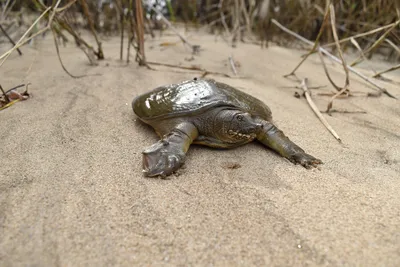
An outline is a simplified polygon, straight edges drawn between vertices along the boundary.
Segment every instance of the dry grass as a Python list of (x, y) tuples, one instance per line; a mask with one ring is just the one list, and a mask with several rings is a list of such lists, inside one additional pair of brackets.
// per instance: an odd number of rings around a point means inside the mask
[[(114, 34), (119, 31), (121, 38), (121, 61), (124, 56), (124, 43), (127, 38), (127, 48), (126, 59), (128, 63), (131, 46), (136, 50), (136, 61), (141, 65), (147, 66), (144, 48), (144, 35), (149, 34), (154, 37), (153, 31), (174, 27), (171, 23), (178, 21), (193, 25), (199, 24), (207, 25), (212, 32), (222, 35), (233, 46), (237, 46), (240, 41), (256, 43), (262, 46), (270, 41), (274, 41), (282, 45), (298, 44), (292, 36), (284, 33), (270, 21), (276, 21), (322, 48), (330, 49), (332, 54), (338, 54), (343, 62), (341, 53), (350, 48), (355, 49), (360, 56), (350, 66), (354, 66), (378, 53), (384, 55), (388, 60), (397, 61), (400, 57), (400, 3), (392, 0), (366, 0), (360, 1), (340, 0), (334, 1), (324, 0), (286, 0), (282, 1), (266, 0), (205, 0), (201, 1), (191, 0), (184, 1), (176, 0), (168, 0), (165, 10), (168, 14), (165, 18), (161, 17), (158, 11), (135, 0), (112, 0), (112, 6), (108, 3), (98, 6), (99, 0), (62, 0), (58, 1), (44, 0), (24, 1), (20, 0), (12, 1), (5, 0), (0, 13), (0, 25), (4, 36), (0, 38), (0, 42), (13, 43), (13, 48), (0, 56), (0, 67), (10, 54), (21, 49), (23, 45), (36, 39), (49, 30), (55, 37), (56, 47), (58, 52), (57, 41), (61, 40), (66, 44), (72, 36), (76, 45), (83, 50), (91, 64), (96, 65), (96, 61), (104, 58), (104, 54), (98, 34)], [(79, 33), (83, 29), (87, 29), (93, 36), (95, 41), (94, 45), (83, 39)], [(396, 62), (395, 66), (380, 73), (375, 73), (374, 78), (399, 68)], [(335, 20), (329, 20), (327, 14), (328, 10), (335, 15)], [(183, 42), (192, 46), (187, 40), (180, 36)], [(314, 47), (309, 53), (313, 53), (319, 50)]]
[[(169, 19), (173, 21), (183, 21), (187, 23), (195, 23), (209, 24), (211, 31), (226, 35), (232, 45), (237, 45), (238, 40), (255, 42), (254, 33), (261, 41), (260, 45), (265, 41), (275, 41), (282, 45), (289, 45), (293, 43), (293, 39), (289, 36), (284, 34), (271, 23), (271, 19), (275, 19), (288, 28), (309, 40), (316, 40), (324, 19), (324, 14), (330, 1), (324, 0), (311, 1), (303, 0), (287, 0), (283, 1), (263, 0), (252, 1), (248, 0), (204, 0), (199, 2), (192, 0), (183, 1), (177, 0), (169, 0), (166, 8), (169, 12)], [(364, 52), (351, 66), (378, 52), (385, 55), (388, 59), (394, 61), (399, 59), (400, 29), (398, 25), (400, 18), (400, 14), (398, 1), (388, 0), (366, 0), (360, 1), (338, 0), (333, 2), (333, 6), (336, 16), (336, 27), (338, 37), (344, 51), (350, 47), (354, 48), (351, 37), (356, 38), (358, 46)], [(85, 27), (91, 31), (96, 39), (97, 47), (96, 55), (100, 60), (103, 56), (97, 33), (109, 34), (117, 30), (121, 32), (124, 28), (128, 32), (131, 39), (139, 37), (136, 44), (140, 54), (144, 52), (142, 48), (141, 34), (141, 27), (148, 33), (154, 29), (161, 28), (166, 24), (161, 20), (154, 20), (156, 13), (149, 6), (142, 11), (134, 0), (113, 0), (114, 5), (105, 4), (99, 8), (97, 0), (63, 0), (60, 5), (67, 7), (64, 13), (57, 18), (59, 26), (75, 37), (78, 27)], [(2, 26), (25, 12), (43, 12), (45, 5), (43, 3), (53, 1), (34, 0), (33, 4), (28, 1), (16, 1), (14, 5), (4, 5), (1, 13), (0, 22)], [(320, 44), (335, 48), (330, 22), (328, 21), (328, 26), (320, 38)], [(137, 18), (144, 13), (148, 14), (142, 20)], [(139, 23), (132, 23), (131, 18), (136, 21)], [(84, 47), (91, 47), (83, 42)], [(138, 28), (138, 24), (146, 24)]]

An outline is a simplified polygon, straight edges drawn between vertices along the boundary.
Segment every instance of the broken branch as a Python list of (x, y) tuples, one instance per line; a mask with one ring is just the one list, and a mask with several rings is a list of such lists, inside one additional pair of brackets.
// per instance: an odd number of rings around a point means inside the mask
[(341, 140), (337, 133), (335, 131), (329, 124), (326, 120), (322, 115), (318, 108), (316, 106), (312, 99), (308, 89), (307, 83), (308, 79), (306, 78), (304, 78), (301, 84), (301, 88), (303, 89), (306, 99), (311, 108), (320, 120), (322, 123), (335, 138), (340, 142), (341, 142)]

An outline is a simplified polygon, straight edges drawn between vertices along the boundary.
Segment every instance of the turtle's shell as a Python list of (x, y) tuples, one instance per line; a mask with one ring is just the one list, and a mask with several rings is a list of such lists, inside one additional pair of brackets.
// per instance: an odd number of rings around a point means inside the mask
[(160, 119), (183, 116), (197, 115), (211, 108), (225, 106), (234, 107), (247, 112), (253, 115), (258, 116), (266, 120), (271, 120), (271, 111), (264, 103), (257, 99), (226, 84), (209, 79), (197, 79), (169, 85), (156, 88), (149, 92), (135, 98), (132, 103), (132, 107), (136, 115), (140, 118), (146, 120)]

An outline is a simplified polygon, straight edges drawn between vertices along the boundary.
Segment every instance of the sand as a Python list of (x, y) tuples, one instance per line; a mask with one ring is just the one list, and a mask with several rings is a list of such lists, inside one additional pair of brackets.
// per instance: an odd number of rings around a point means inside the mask
[[(12, 55), (0, 70), (2, 86), (6, 88), (30, 81), (31, 98), (0, 112), (1, 171), (0, 176), (0, 266), (275, 266), (400, 266), (400, 103), (388, 97), (370, 98), (363, 96), (334, 101), (334, 108), (367, 112), (325, 116), (343, 140), (342, 145), (323, 127), (303, 98), (293, 97), (298, 82), (283, 78), (298, 62), (303, 51), (273, 46), (263, 50), (253, 44), (241, 44), (235, 49), (215, 37), (192, 31), (190, 40), (204, 49), (190, 62), (190, 52), (181, 44), (161, 48), (159, 43), (179, 41), (175, 36), (167, 35), (146, 41), (147, 60), (175, 64), (198, 65), (209, 70), (233, 74), (227, 62), (230, 54), (240, 63), (238, 79), (212, 75), (208, 76), (232, 85), (265, 101), (271, 107), (275, 122), (292, 140), (325, 163), (318, 169), (308, 170), (295, 165), (255, 143), (231, 150), (217, 150), (199, 146), (191, 146), (184, 169), (168, 180), (144, 178), (141, 171), (141, 150), (158, 140), (156, 134), (136, 119), (130, 105), (132, 98), (157, 86), (193, 78), (200, 74), (156, 66), (158, 72), (119, 61), (119, 37), (103, 39), (106, 58), (95, 67), (89, 66), (84, 54), (72, 44), (61, 48), (64, 63), (73, 74), (102, 74), (73, 80), (62, 71), (51, 37), (38, 41), (35, 47), (23, 47), (24, 56)], [(333, 91), (317, 58), (313, 56), (298, 71), (298, 78), (309, 78), (311, 86), (327, 86), (313, 91), (313, 97), (320, 110), (326, 109), (329, 97), (316, 95)], [(357, 92), (375, 92), (368, 85), (351, 75), (351, 90)], [(327, 60), (333, 78), (340, 86), (345, 81), (341, 67)], [(400, 88), (392, 83), (379, 82), (399, 98)], [(377, 62), (372, 65), (380, 71), (389, 65), (384, 62)], [(398, 72), (387, 76), (400, 81)]]

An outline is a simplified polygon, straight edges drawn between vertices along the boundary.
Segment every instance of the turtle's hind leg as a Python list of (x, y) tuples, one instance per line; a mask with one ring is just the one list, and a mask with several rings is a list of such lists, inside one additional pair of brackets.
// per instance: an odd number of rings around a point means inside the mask
[(286, 137), (282, 131), (278, 129), (275, 125), (267, 121), (262, 121), (263, 128), (257, 137), (258, 141), (259, 141), (270, 148), (277, 152), (282, 156), (288, 159), (292, 162), (296, 164), (300, 164), (306, 168), (316, 167), (317, 165), (322, 164), (322, 161), (308, 154), (301, 148), (294, 143), (287, 137)]
[(198, 134), (196, 127), (190, 123), (181, 123), (167, 134), (163, 136), (161, 140), (149, 147), (143, 151), (143, 171), (146, 176), (151, 177), (160, 176), (165, 177), (171, 174), (175, 171), (179, 169), (184, 162), (186, 154), (193, 140), (197, 138)]

